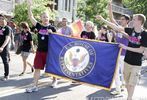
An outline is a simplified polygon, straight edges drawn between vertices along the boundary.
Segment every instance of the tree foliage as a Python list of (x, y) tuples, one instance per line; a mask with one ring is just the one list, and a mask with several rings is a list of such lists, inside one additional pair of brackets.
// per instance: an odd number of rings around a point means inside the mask
[[(140, 13), (145, 15), (146, 17), (147, 15), (147, 0), (123, 0), (125, 6), (126, 6), (130, 9), (135, 13)], [(147, 26), (147, 21), (146, 23), (146, 28)]]
[(123, 0), (124, 4), (136, 13), (142, 13), (146, 15), (147, 17), (147, 8), (146, 10), (147, 6), (147, 0), (124, 0), (124, 2)]
[(78, 0), (78, 1), (77, 16), (83, 20), (86, 21), (86, 20), (90, 20), (96, 23), (98, 23), (95, 21), (95, 17), (98, 13), (99, 14), (105, 17), (105, 18), (108, 16), (107, 11), (107, 5), (109, 0)]
[[(55, 12), (52, 12), (49, 8), (44, 5), (47, 5), (49, 2), (49, 0), (33, 0), (33, 6), (32, 7), (34, 16), (38, 21), (41, 13), (41, 12), (46, 11), (48, 11), (51, 19), (55, 17)], [(28, 17), (27, 8), (27, 4), (28, 3), (24, 2), (21, 4), (16, 5), (15, 10), (14, 14), (15, 13), (14, 21), (18, 24), (23, 21), (25, 21), (29, 23), (29, 25), (31, 25), (30, 21)]]

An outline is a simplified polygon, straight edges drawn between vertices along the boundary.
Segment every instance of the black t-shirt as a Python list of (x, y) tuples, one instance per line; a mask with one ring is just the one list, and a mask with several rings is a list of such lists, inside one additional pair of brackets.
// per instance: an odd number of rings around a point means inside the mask
[(96, 37), (94, 32), (89, 32), (83, 31), (81, 34), (81, 38), (91, 39), (95, 39), (95, 37)]
[[(8, 26), (4, 26), (6, 27), (0, 27), (0, 48), (2, 46), (5, 41), (7, 36), (11, 36), (11, 28)], [(8, 49), (8, 43), (4, 48), (4, 49)]]
[(39, 23), (36, 24), (36, 28), (38, 31), (38, 46), (37, 51), (41, 51), (46, 52), (48, 51), (48, 38), (49, 32), (48, 34), (48, 29), (50, 29), (54, 32), (56, 32), (55, 26), (54, 28), (52, 25), (44, 26)]
[[(143, 31), (140, 33), (135, 32), (134, 29), (130, 28), (125, 28), (125, 32), (128, 33), (129, 37), (129, 42), (128, 46), (134, 48), (140, 48), (140, 46), (147, 47), (147, 32), (145, 31)], [(131, 51), (126, 50), (128, 51), (126, 51), (125, 60), (123, 60), (129, 64), (134, 65), (141, 66), (142, 62), (142, 56), (144, 56), (140, 53), (136, 53)]]
[(25, 33), (25, 32), (22, 31), (21, 35), (22, 45), (22, 51), (27, 52), (29, 52), (31, 48), (32, 35), (31, 34), (29, 31)]

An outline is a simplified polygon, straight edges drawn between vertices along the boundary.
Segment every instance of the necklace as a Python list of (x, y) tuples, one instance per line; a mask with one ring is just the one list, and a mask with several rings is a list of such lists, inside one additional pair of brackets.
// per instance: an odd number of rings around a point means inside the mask
[[(141, 32), (138, 33), (139, 35), (136, 37), (139, 39), (143, 38), (141, 37), (142, 33), (142, 32), (145, 30), (141, 29)], [(135, 32), (135, 30), (133, 30), (132, 35), (134, 37), (136, 36), (134, 35), (138, 32)]]

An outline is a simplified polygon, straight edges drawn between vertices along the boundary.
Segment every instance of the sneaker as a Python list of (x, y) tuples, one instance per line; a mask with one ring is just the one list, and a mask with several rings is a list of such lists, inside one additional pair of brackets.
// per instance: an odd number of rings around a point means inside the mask
[(76, 85), (81, 84), (78, 82), (72, 81), (71, 84), (75, 84)]
[(9, 78), (9, 76), (5, 76), (0, 80), (5, 81), (7, 81)]
[(38, 91), (38, 87), (34, 86), (33, 87), (27, 88), (26, 91), (28, 93), (37, 92)]
[(125, 89), (125, 85), (122, 85), (121, 88), (122, 93)]
[(19, 73), (19, 76), (23, 76), (24, 74), (24, 73), (23, 71), (20, 75)]
[(78, 82), (72, 81), (73, 85), (74, 84)]
[(120, 95), (121, 92), (115, 90), (109, 93), (112, 95)]
[(52, 88), (56, 88), (57, 86), (57, 82), (58, 84), (57, 80), (53, 80), (52, 84), (51, 85)]

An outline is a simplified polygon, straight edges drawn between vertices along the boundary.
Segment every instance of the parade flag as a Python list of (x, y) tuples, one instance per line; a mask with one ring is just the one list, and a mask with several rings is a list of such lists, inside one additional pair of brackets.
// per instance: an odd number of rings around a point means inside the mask
[(76, 20), (78, 21), (73, 22), (70, 26), (73, 32), (73, 37), (80, 37), (80, 35), (83, 30), (83, 26), (81, 20)]
[(68, 79), (74, 80), (80, 82), (84, 84), (88, 84), (89, 85), (102, 87), (104, 89), (109, 90), (111, 87), (114, 76), (115, 70), (117, 65), (117, 61), (119, 54), (120, 50), (118, 46), (118, 44), (109, 43), (87, 40), (72, 38), (65, 36), (54, 34), (50, 34), (49, 36), (48, 53), (47, 58), (47, 62), (46, 73), (51, 74), (49, 75), (57, 76)]

